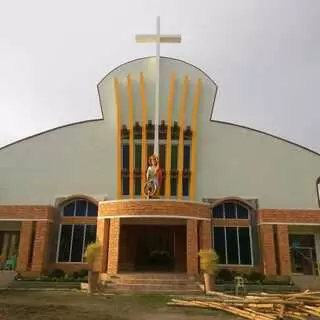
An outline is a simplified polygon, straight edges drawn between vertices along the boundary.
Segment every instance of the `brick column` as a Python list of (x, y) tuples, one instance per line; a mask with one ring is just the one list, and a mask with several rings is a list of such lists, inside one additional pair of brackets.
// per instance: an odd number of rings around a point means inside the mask
[(36, 231), (34, 245), (31, 270), (32, 272), (42, 274), (46, 269), (48, 264), (49, 252), (49, 242), (51, 222), (49, 221), (37, 221), (36, 227)]
[(197, 220), (193, 220), (189, 219), (187, 221), (187, 252), (187, 274), (191, 276), (194, 275), (198, 274), (198, 231)]
[(213, 248), (212, 237), (212, 226), (211, 221), (201, 221), (200, 224), (199, 237), (200, 235), (200, 249), (211, 249)]
[(27, 271), (28, 267), (29, 257), (31, 249), (32, 233), (32, 228), (33, 222), (31, 221), (23, 221), (21, 224), (20, 235), (19, 250), (17, 260), (17, 272), (23, 272)]
[(119, 253), (120, 228), (120, 218), (111, 218), (110, 221), (109, 237), (108, 256), (108, 266), (107, 270), (108, 274), (114, 275), (118, 273)]
[(286, 225), (277, 225), (276, 228), (277, 237), (278, 243), (279, 261), (278, 261), (280, 269), (280, 275), (283, 276), (287, 276), (291, 274), (291, 265), (290, 256), (289, 245), (288, 226)]
[(95, 271), (105, 273), (107, 270), (108, 249), (109, 239), (109, 227), (110, 223), (109, 219), (98, 219), (97, 222), (97, 235), (96, 237), (100, 244), (101, 248), (99, 256), (96, 260), (94, 264), (94, 269)]
[(260, 228), (261, 243), (261, 247), (263, 259), (263, 266), (264, 274), (267, 275), (275, 275), (277, 274), (276, 269), (275, 248), (274, 244), (273, 229), (272, 225), (261, 225)]

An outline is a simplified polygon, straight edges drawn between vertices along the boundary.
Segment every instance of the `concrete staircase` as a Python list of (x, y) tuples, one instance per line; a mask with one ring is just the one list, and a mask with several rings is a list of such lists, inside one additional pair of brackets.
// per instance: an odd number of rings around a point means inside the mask
[(202, 292), (197, 282), (193, 279), (188, 278), (187, 274), (153, 273), (145, 273), (137, 274), (133, 273), (131, 274), (121, 274), (111, 277), (106, 274), (101, 274), (100, 277), (101, 284), (104, 291), (124, 293), (125, 292), (154, 293), (177, 294), (201, 294)]
[(308, 290), (306, 289), (313, 290), (320, 290), (320, 278), (319, 276), (309, 275), (292, 275), (291, 278), (292, 282), (298, 287), (302, 290)]
[(11, 285), (9, 284), (13, 283), (16, 275), (16, 271), (2, 270), (0, 272), (0, 289), (6, 289)]

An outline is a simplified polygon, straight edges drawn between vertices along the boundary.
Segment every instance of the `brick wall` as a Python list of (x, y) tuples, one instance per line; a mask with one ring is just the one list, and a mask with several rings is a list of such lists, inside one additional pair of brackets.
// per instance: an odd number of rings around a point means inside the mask
[(38, 221), (36, 225), (36, 232), (35, 237), (33, 254), (31, 271), (37, 273), (42, 273), (47, 270), (48, 265), (49, 251), (49, 242), (50, 230), (52, 223), (48, 221)]
[(122, 201), (107, 201), (99, 203), (99, 216), (115, 216), (119, 215), (124, 216), (155, 215), (163, 215), (167, 216), (170, 215), (190, 217), (209, 218), (211, 217), (211, 210), (208, 204), (183, 201), (161, 200), (126, 200)]
[[(32, 206), (30, 205), (26, 206), (20, 205), (22, 206), (0, 206), (0, 219), (14, 219), (18, 221), (21, 220), (20, 239), (17, 266), (17, 272), (23, 273), (30, 272), (35, 274), (39, 274), (45, 272), (48, 266), (49, 239), (51, 226), (54, 215), (54, 208), (51, 206)], [(33, 224), (36, 224), (36, 230), (34, 242), (32, 240)], [(31, 260), (31, 266), (28, 264)]]
[(23, 221), (21, 225), (20, 236), (19, 249), (17, 263), (17, 272), (21, 273), (25, 272), (29, 269), (28, 268), (29, 257), (31, 249), (32, 232), (32, 228), (33, 222), (31, 221)]
[(314, 210), (309, 210), (287, 209), (262, 209), (258, 211), (258, 225), (264, 222), (277, 224), (278, 223), (294, 223), (304, 225), (302, 224), (311, 223), (320, 224), (320, 209)]
[(26, 219), (31, 219), (35, 220), (44, 219), (52, 220), (54, 215), (54, 208), (51, 206), (0, 206), (0, 220), (3, 219), (15, 219), (19, 220)]
[(112, 275), (118, 273), (119, 250), (120, 234), (120, 219), (118, 218), (114, 218), (110, 219), (109, 240), (108, 253), (108, 257), (107, 272)]
[(109, 239), (110, 223), (109, 219), (99, 219), (97, 225), (97, 234), (96, 239), (100, 244), (100, 250), (99, 255), (94, 264), (94, 270), (100, 272), (105, 272), (107, 271), (108, 251)]
[(196, 220), (187, 220), (187, 271), (188, 275), (192, 276), (198, 274), (198, 225)]
[(278, 243), (279, 259), (278, 259), (280, 274), (282, 276), (286, 276), (291, 274), (291, 263), (290, 259), (289, 242), (288, 230), (288, 226), (284, 225), (277, 225), (276, 228)]
[(199, 224), (199, 232), (200, 248), (198, 249), (211, 249), (213, 248), (212, 235), (212, 225), (211, 221), (200, 221)]
[(262, 225), (259, 229), (261, 239), (262, 259), (262, 265), (263, 271), (265, 275), (276, 275), (277, 273), (276, 268), (275, 247), (274, 243), (273, 226), (271, 225)]

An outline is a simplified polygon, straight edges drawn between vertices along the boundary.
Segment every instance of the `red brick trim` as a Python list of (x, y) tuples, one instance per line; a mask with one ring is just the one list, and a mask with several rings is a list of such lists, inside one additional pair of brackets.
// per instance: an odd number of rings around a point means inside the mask
[(54, 211), (55, 209), (51, 206), (34, 206), (30, 205), (28, 206), (22, 205), (17, 206), (0, 206), (0, 220), (8, 220), (25, 221), (48, 220), (52, 221), (54, 216)]
[(132, 216), (136, 217), (143, 216), (162, 216), (167, 217), (171, 216), (192, 218), (192, 217), (196, 218), (211, 219), (211, 209), (207, 204), (184, 201), (160, 200), (124, 200), (122, 201), (110, 201), (100, 202), (99, 207), (99, 218), (104, 217), (119, 217)]
[(314, 209), (316, 210), (308, 209), (260, 209), (258, 212), (258, 224), (289, 224), (287, 225), (294, 224), (299, 224), (303, 225), (308, 224), (320, 224), (320, 209)]

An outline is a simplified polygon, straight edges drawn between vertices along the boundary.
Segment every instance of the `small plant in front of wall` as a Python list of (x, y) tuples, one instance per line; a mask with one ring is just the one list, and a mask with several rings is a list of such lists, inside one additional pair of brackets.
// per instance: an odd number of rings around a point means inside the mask
[(96, 292), (97, 288), (99, 272), (94, 271), (94, 264), (97, 259), (100, 255), (101, 247), (100, 243), (97, 241), (88, 244), (85, 251), (84, 257), (88, 264), (89, 269), (88, 272), (88, 293)]
[(212, 287), (215, 273), (216, 273), (219, 261), (219, 257), (214, 249), (206, 249), (205, 250), (201, 250), (199, 251), (200, 263), (200, 268), (203, 273), (204, 277), (204, 283), (205, 291), (206, 293), (210, 291), (212, 291)]

